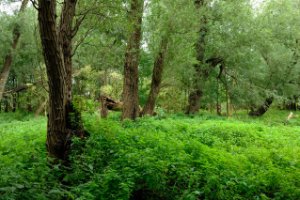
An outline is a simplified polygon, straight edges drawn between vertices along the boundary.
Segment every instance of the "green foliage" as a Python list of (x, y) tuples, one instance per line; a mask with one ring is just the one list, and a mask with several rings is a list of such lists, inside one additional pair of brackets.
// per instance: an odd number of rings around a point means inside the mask
[(42, 118), (33, 119), (33, 118), (22, 113), (18, 113), (13, 115), (9, 114), (1, 114), (0, 117), (0, 169), (1, 173), (0, 184), (0, 199), (6, 200), (21, 199), (57, 199), (63, 192), (63, 191), (58, 181), (58, 177), (61, 172), (58, 168), (50, 169), (47, 164), (45, 142), (46, 130), (45, 132), (46, 124), (46, 120)]
[[(271, 111), (262, 122), (245, 118), (245, 114), (238, 114), (240, 120), (234, 119), (228, 119), (207, 114), (187, 118), (179, 114), (170, 116), (166, 120), (161, 117), (153, 118), (143, 118), (135, 122), (128, 121), (120, 122), (116, 120), (120, 116), (113, 116), (109, 119), (99, 121), (99, 117), (85, 113), (85, 125), (91, 135), (85, 143), (79, 139), (74, 139), (72, 147), (71, 165), (69, 170), (64, 170), (58, 165), (50, 169), (47, 165), (45, 143), (45, 136), (46, 120), (42, 118), (34, 119), (27, 117), (20, 121), (21, 112), (15, 116), (11, 115), (1, 114), (0, 133), (1, 140), (0, 147), (0, 166), (1, 170), (0, 187), (1, 199), (142, 199), (271, 199), (300, 199), (300, 164), (299, 160), (300, 150), (300, 134), (297, 123), (284, 126), (282, 122), (287, 113), (279, 111)], [(269, 123), (273, 117), (275, 123)]]

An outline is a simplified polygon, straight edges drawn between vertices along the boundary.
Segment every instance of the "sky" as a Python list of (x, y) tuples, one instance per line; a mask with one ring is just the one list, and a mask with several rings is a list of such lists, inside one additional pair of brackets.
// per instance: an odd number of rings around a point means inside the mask
[(256, 11), (260, 6), (260, 5), (266, 0), (251, 0), (252, 4), (252, 6)]
[[(7, 3), (9, 4), (0, 3), (0, 12), (6, 12), (8, 14), (14, 14), (12, 13), (20, 7), (20, 3), (22, 2), (15, 2), (13, 3)], [(0, 1), (1, 3), (1, 0)]]

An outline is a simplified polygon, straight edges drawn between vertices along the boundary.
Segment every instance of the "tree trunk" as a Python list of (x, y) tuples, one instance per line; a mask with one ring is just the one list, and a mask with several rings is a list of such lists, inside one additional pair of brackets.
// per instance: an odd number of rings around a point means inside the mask
[(218, 77), (217, 82), (217, 94), (216, 105), (216, 109), (217, 115), (221, 116), (222, 114), (222, 106), (220, 102), (220, 81)]
[[(12, 111), (15, 112), (16, 112), (18, 103), (18, 95), (17, 93), (13, 93), (12, 96), (13, 101), (12, 106)], [(13, 87), (17, 87), (17, 82), (16, 77), (14, 74), (12, 81), (12, 83)]]
[(123, 105), (122, 119), (126, 119), (126, 118), (134, 120), (139, 116), (139, 108), (138, 85), (138, 68), (140, 56), (140, 46), (142, 35), (142, 29), (141, 31), (142, 26), (143, 6), (143, 0), (131, 0), (131, 7), (129, 13), (129, 20), (131, 24), (132, 31), (129, 37), (125, 56), (124, 73), (123, 97), (124, 107)]
[(47, 148), (49, 155), (57, 159), (66, 160), (70, 142), (70, 136), (66, 128), (66, 108), (67, 104), (66, 91), (67, 91), (66, 84), (66, 73), (64, 65), (62, 50), (59, 44), (59, 40), (57, 32), (56, 21), (56, 1), (51, 1), (39, 0), (38, 20), (39, 22), (40, 33), (43, 49), (43, 53), (47, 70), (48, 81), (49, 87), (49, 112), (48, 116), (47, 137)]
[(59, 27), (56, 27), (56, 1), (49, 1), (39, 0), (39, 17), (40, 33), (42, 41), (43, 51), (47, 72), (49, 88), (49, 111), (47, 137), (47, 148), (50, 156), (62, 160), (67, 161), (68, 153), (71, 142), (70, 138), (74, 135), (82, 138), (87, 136), (87, 132), (84, 131), (80, 113), (76, 110), (71, 101), (72, 79), (72, 40), (76, 32), (73, 28), (73, 22), (77, 0), (64, 0)]
[(72, 67), (73, 69), (72, 62), (72, 40), (74, 36), (73, 24), (76, 8), (77, 0), (65, 0), (63, 6), (60, 20), (59, 33), (60, 46), (62, 47), (64, 62), (65, 69), (66, 71), (66, 76), (67, 94), (67, 98), (71, 103), (72, 95)]
[[(188, 99), (188, 105), (186, 110), (186, 114), (194, 114), (198, 112), (200, 108), (200, 101), (203, 94), (201, 79), (205, 78), (207, 78), (203, 76), (208, 76), (205, 72), (203, 68), (204, 61), (205, 43), (205, 39), (207, 31), (206, 25), (206, 21), (205, 16), (204, 18), (201, 22), (199, 34), (199, 38), (195, 46), (197, 54), (197, 59), (198, 63), (194, 65), (195, 71), (195, 73), (193, 79), (193, 87)], [(201, 0), (195, 0), (195, 4), (198, 9), (202, 7), (205, 1)]]
[[(62, 13), (61, 13), (59, 29), (59, 39), (60, 47), (62, 48), (64, 65), (66, 73), (65, 72), (66, 90), (67, 105), (66, 114), (67, 120), (66, 125), (67, 129), (71, 132), (72, 136), (76, 136), (82, 138), (86, 137), (88, 133), (84, 131), (83, 123), (82, 121), (81, 114), (78, 109), (73, 106), (72, 99), (72, 72), (73, 66), (72, 62), (73, 52), (73, 46), (72, 41), (77, 32), (80, 25), (81, 24), (77, 22), (73, 27), (74, 16), (75, 18), (76, 10), (77, 0), (65, 0), (63, 4)], [(83, 18), (78, 21), (82, 22)]]
[(107, 118), (108, 114), (107, 102), (107, 98), (105, 96), (101, 96), (100, 98), (101, 106), (100, 112), (101, 118)]
[(162, 40), (160, 46), (160, 50), (155, 60), (154, 65), (152, 77), (151, 88), (149, 95), (143, 110), (142, 113), (142, 115), (154, 115), (155, 112), (154, 112), (156, 100), (159, 93), (162, 80), (163, 71), (164, 67), (165, 57), (167, 49), (167, 44), (168, 42), (166, 38), (162, 38)]
[(4, 100), (4, 112), (7, 113), (9, 112), (9, 103), (7, 98), (2, 99)]
[(27, 99), (27, 112), (31, 113), (33, 110), (31, 100), (29, 96)]
[[(13, 30), (13, 39), (12, 43), (11, 48), (8, 52), (9, 53), (5, 56), (4, 63), (4, 64), (1, 71), (0, 78), (0, 102), (3, 97), (4, 92), (5, 90), (5, 86), (10, 72), (13, 59), (13, 50), (15, 50), (17, 46), (21, 34), (20, 32), (20, 28), (18, 24), (16, 24)], [(27, 5), (29, 0), (23, 0), (21, 6), (20, 11), (19, 9), (19, 14), (23, 12), (25, 9)]]
[(288, 110), (292, 110), (297, 111), (298, 96), (294, 95), (295, 96), (289, 97), (287, 102), (284, 102), (284, 106), (283, 107)]
[(188, 99), (189, 104), (187, 108), (186, 114), (194, 114), (198, 112), (200, 108), (200, 100), (203, 94), (202, 90), (199, 88), (197, 89), (192, 91), (189, 96)]
[(47, 100), (46, 100), (41, 104), (40, 105), (36, 111), (35, 113), (35, 117), (38, 117), (45, 109), (46, 111)]
[(266, 113), (273, 102), (273, 97), (270, 97), (266, 99), (264, 103), (264, 104), (259, 107), (255, 109), (256, 108), (251, 108), (251, 111), (249, 113), (250, 116), (254, 116), (258, 117), (261, 116)]

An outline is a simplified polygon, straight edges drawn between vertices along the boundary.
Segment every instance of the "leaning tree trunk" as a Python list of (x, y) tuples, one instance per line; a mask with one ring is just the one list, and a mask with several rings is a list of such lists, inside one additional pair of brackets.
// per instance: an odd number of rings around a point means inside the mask
[[(12, 43), (11, 48), (8, 52), (8, 53), (5, 57), (3, 66), (1, 71), (0, 78), (0, 101), (2, 100), (5, 89), (6, 81), (7, 83), (8, 77), (10, 72), (13, 59), (13, 50), (15, 50), (17, 46), (21, 34), (20, 32), (20, 28), (18, 24), (16, 24), (13, 30), (13, 39)], [(29, 0), (23, 0), (21, 6), (20, 11), (19, 9), (19, 14), (23, 13), (27, 5)]]
[(142, 27), (143, 4), (143, 0), (131, 0), (131, 6), (129, 14), (129, 20), (131, 24), (132, 31), (129, 37), (125, 56), (124, 73), (123, 97), (124, 107), (123, 106), (122, 119), (128, 118), (135, 120), (139, 115), (139, 108), (138, 85), (138, 69), (140, 53), (140, 46), (142, 34), (141, 26)]
[(165, 57), (167, 49), (167, 44), (168, 42), (166, 38), (163, 38), (160, 45), (160, 50), (155, 60), (154, 65), (152, 77), (151, 87), (149, 95), (145, 105), (142, 112), (142, 115), (154, 115), (155, 112), (154, 111), (156, 100), (159, 93), (162, 80), (162, 76), (164, 67)]
[(48, 116), (47, 137), (47, 148), (49, 155), (57, 159), (66, 160), (69, 147), (69, 134), (66, 128), (66, 107), (67, 103), (66, 90), (67, 92), (66, 83), (66, 72), (64, 66), (63, 56), (61, 48), (59, 44), (59, 40), (57, 32), (56, 21), (56, 1), (51, 1), (39, 0), (38, 18), (43, 51), (47, 72), (49, 88), (49, 112)]
[(273, 102), (274, 97), (273, 99), (273, 97), (270, 97), (266, 99), (264, 103), (264, 104), (259, 107), (255, 109), (256, 108), (251, 108), (251, 111), (249, 113), (250, 116), (254, 116), (258, 117), (261, 116), (266, 113)]
[[(202, 76), (206, 76), (205, 70), (203, 69), (204, 59), (205, 43), (205, 39), (207, 31), (206, 25), (206, 21), (205, 16), (204, 18), (201, 23), (202, 23), (200, 27), (199, 36), (198, 40), (195, 46), (196, 48), (197, 55), (197, 59), (198, 63), (194, 65), (195, 71), (195, 73), (193, 79), (193, 87), (188, 99), (188, 105), (186, 110), (186, 114), (194, 114), (198, 112), (200, 108), (200, 100), (203, 94), (201, 79), (205, 78), (207, 78)], [(203, 0), (195, 0), (195, 4), (197, 8), (201, 8), (203, 6), (204, 2)]]

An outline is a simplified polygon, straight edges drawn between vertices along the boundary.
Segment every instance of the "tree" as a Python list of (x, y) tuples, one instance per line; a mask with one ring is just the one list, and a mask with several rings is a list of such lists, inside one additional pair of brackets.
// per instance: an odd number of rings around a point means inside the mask
[(124, 74), (123, 97), (123, 103), (124, 103), (122, 115), (122, 120), (127, 118), (135, 120), (139, 115), (140, 111), (139, 107), (138, 86), (138, 68), (140, 56), (140, 45), (142, 37), (142, 20), (144, 3), (143, 0), (131, 0), (129, 14), (128, 18), (130, 23), (130, 33), (129, 38), (127, 43), (127, 47), (125, 55)]
[[(198, 63), (194, 64), (195, 73), (193, 79), (193, 86), (192, 90), (189, 95), (188, 102), (187, 111), (186, 109), (186, 114), (194, 114), (199, 111), (200, 107), (200, 100), (203, 94), (203, 87), (201, 84), (201, 79), (204, 78), (208, 78), (204, 76), (208, 76), (205, 72), (203, 65), (205, 64), (204, 60), (205, 44), (205, 40), (207, 29), (206, 21), (206, 17), (204, 15), (201, 21), (200, 30), (198, 36), (199, 37), (197, 42), (195, 46), (196, 50), (197, 58)], [(204, 1), (202, 0), (195, 0), (195, 4), (198, 9), (199, 9), (204, 5)]]
[(167, 37), (162, 37), (160, 45), (160, 49), (154, 63), (153, 71), (152, 76), (151, 87), (149, 95), (145, 105), (142, 112), (142, 115), (153, 115), (154, 113), (155, 104), (157, 96), (158, 96), (162, 80), (163, 71), (165, 63), (165, 59), (166, 55), (168, 41)]
[[(72, 96), (72, 68), (73, 70), (72, 62), (72, 58), (73, 54), (72, 50), (72, 40), (75, 35), (76, 35), (76, 30), (77, 32), (78, 28), (79, 27), (73, 27), (73, 20), (75, 15), (77, 0), (65, 0), (63, 6), (60, 19), (59, 32), (59, 39), (60, 45), (62, 49), (63, 55), (64, 65), (66, 72), (67, 98), (70, 104)], [(76, 25), (76, 26), (80, 25), (79, 21)]]
[(66, 161), (67, 159), (70, 146), (70, 140), (73, 135), (75, 135), (83, 137), (84, 133), (80, 117), (80, 113), (74, 108), (71, 101), (72, 79), (72, 39), (75, 33), (72, 26), (77, 0), (65, 0), (62, 11), (59, 29), (57, 29), (56, 18), (56, 2), (39, 0), (38, 18), (40, 30), (40, 34), (43, 48), (43, 53), (45, 61), (47, 72), (49, 88), (49, 110), (47, 136), (47, 148), (50, 156)]
[[(9, 53), (5, 56), (5, 60), (1, 71), (0, 78), (0, 103), (1, 101), (5, 90), (5, 86), (8, 79), (12, 64), (13, 60), (13, 52), (16, 48), (17, 47), (20, 36), (21, 36), (20, 25), (17, 23), (13, 29), (13, 38), (11, 46), (11, 49), (7, 52)], [(21, 15), (24, 11), (29, 1), (30, 0), (23, 0), (19, 11), (18, 15)]]
[(49, 107), (47, 131), (47, 148), (49, 155), (62, 160), (66, 160), (67, 156), (67, 152), (69, 147), (68, 145), (70, 138), (69, 132), (67, 131), (66, 124), (67, 89), (66, 84), (66, 73), (64, 65), (63, 54), (59, 41), (57, 30), (56, 21), (56, 1), (49, 1), (39, 0), (38, 18), (40, 30), (40, 34), (43, 48), (43, 53), (47, 70), (48, 81), (49, 87)]

